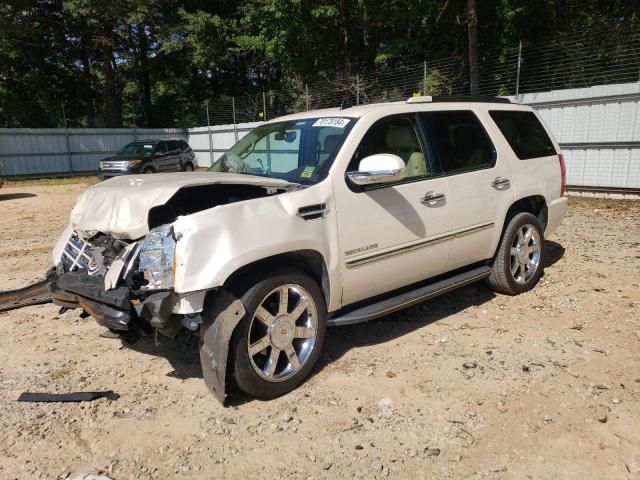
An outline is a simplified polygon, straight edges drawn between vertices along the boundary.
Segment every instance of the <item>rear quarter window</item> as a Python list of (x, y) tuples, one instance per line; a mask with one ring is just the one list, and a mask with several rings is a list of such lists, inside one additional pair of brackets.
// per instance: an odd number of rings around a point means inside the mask
[(489, 113), (519, 159), (524, 160), (555, 155), (557, 154), (556, 150), (546, 131), (536, 116), (533, 112), (501, 110), (489, 111)]

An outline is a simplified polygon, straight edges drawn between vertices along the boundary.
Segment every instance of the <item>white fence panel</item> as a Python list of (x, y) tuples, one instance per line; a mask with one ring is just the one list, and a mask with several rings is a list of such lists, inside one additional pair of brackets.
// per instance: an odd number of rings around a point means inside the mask
[(236, 143), (236, 138), (239, 140), (252, 130), (263, 122), (248, 122), (246, 123), (239, 123), (234, 126), (233, 124), (207, 127), (198, 127), (189, 129), (189, 144), (196, 154), (198, 166), (203, 167), (209, 167), (211, 164), (211, 160), (215, 161), (232, 146)]
[(537, 110), (548, 124), (561, 145), (567, 164), (569, 185), (580, 187), (613, 187), (623, 189), (640, 189), (640, 81), (628, 84), (608, 85), (579, 89), (573, 89), (521, 95), (520, 102), (529, 104)]

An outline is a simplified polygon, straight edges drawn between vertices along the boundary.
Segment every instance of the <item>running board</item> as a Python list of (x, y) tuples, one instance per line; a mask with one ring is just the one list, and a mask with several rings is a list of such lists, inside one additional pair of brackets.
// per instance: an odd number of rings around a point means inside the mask
[(489, 276), (491, 272), (491, 267), (487, 266), (482, 266), (466, 272), (458, 274), (446, 279), (424, 286), (418, 288), (381, 301), (358, 308), (328, 319), (327, 325), (334, 326), (354, 324), (364, 322), (387, 315), (406, 308), (485, 278)]

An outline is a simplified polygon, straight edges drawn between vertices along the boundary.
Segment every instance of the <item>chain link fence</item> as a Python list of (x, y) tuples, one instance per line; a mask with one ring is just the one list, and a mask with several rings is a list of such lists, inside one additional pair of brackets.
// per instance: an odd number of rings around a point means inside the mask
[[(403, 100), (414, 95), (469, 95), (469, 60), (465, 55), (453, 57), (385, 69), (362, 75), (346, 75), (326, 78), (285, 90), (258, 91), (234, 97), (224, 97), (207, 101), (182, 121), (185, 126), (208, 126), (262, 121), (291, 113), (320, 108)], [(545, 42), (523, 43), (479, 52), (480, 80), (478, 95), (519, 96), (525, 93), (640, 81), (640, 28), (635, 27), (615, 32), (593, 32), (561, 37)]]
[[(248, 91), (241, 95), (212, 98), (198, 103), (178, 102), (172, 106), (166, 105), (152, 114), (158, 127), (181, 127), (227, 125), (268, 120), (285, 114), (321, 108), (401, 100), (414, 95), (446, 95), (453, 96), (470, 94), (469, 61), (466, 54), (439, 59), (428, 59), (420, 63), (380, 67), (376, 71), (360, 74), (327, 76), (308, 83), (298, 81), (290, 89)], [(478, 95), (518, 96), (525, 93), (587, 87), (599, 85), (636, 82), (640, 80), (640, 25), (633, 23), (615, 28), (592, 30), (542, 41), (518, 43), (480, 51), (479, 58), (480, 81)], [(61, 105), (52, 107), (60, 117), (57, 126), (83, 127), (82, 113), (70, 107), (65, 111)], [(148, 118), (142, 107), (134, 102), (127, 105), (123, 114), (125, 127), (136, 127), (136, 120)]]

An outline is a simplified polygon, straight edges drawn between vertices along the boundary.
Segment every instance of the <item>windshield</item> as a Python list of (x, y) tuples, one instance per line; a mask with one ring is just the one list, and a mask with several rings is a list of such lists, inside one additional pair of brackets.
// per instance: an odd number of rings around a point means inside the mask
[(117, 152), (117, 155), (143, 155), (152, 153), (154, 144), (150, 143), (130, 143), (123, 148)]
[(258, 127), (243, 138), (212, 165), (208, 171), (251, 174), (281, 179), (291, 182), (310, 185), (318, 182), (325, 177), (335, 157), (348, 133), (357, 120), (352, 118), (330, 117), (332, 118), (315, 118), (266, 124)]

